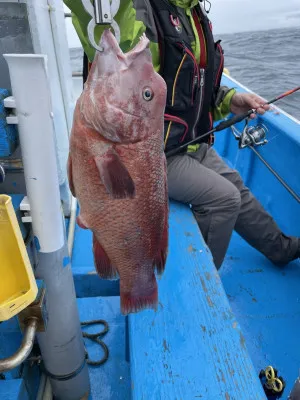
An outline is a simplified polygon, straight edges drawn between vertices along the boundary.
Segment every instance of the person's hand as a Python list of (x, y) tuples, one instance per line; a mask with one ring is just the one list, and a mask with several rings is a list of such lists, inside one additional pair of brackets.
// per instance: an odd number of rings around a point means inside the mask
[[(230, 108), (232, 113), (237, 114), (241, 114), (249, 110), (250, 109), (256, 109), (258, 114), (263, 115), (266, 111), (270, 110), (270, 105), (262, 105), (267, 102), (266, 101), (260, 97), (254, 94), (244, 93), (235, 93), (232, 98), (231, 101), (231, 106)], [(257, 116), (254, 113), (250, 115), (251, 120)]]

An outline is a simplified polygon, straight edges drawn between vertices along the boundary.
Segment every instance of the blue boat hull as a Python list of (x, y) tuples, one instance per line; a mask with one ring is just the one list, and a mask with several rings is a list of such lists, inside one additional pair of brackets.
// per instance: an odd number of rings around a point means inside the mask
[[(238, 235), (234, 234), (232, 238), (226, 259), (220, 273), (222, 281), (233, 311), (242, 328), (250, 355), (257, 371), (270, 365), (275, 367), (286, 381), (286, 388), (283, 398), (287, 398), (299, 373), (300, 361), (299, 331), (300, 327), (300, 308), (299, 295), (300, 273), (300, 261), (298, 260), (282, 268), (276, 267), (242, 240)], [(270, 212), (282, 230), (288, 235), (300, 236), (300, 205), (272, 174), (254, 153), (249, 149), (239, 150), (231, 130), (218, 134), (215, 147), (218, 152), (231, 166), (239, 171), (245, 183), (251, 190), (262, 204), (266, 210)], [(296, 193), (300, 196), (300, 174), (299, 170), (300, 150), (300, 123), (294, 120), (281, 111), (274, 111), (256, 119), (255, 124), (262, 123), (269, 129), (268, 144), (256, 149)], [(228, 77), (223, 77), (223, 83), (232, 86), (233, 82)], [(243, 130), (243, 122), (238, 126)], [(242, 92), (246, 88), (239, 87)]]

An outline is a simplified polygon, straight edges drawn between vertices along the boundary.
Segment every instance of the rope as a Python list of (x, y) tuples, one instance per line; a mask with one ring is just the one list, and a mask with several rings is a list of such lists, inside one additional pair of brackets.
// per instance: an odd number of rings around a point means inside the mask
[(276, 393), (281, 393), (284, 387), (282, 381), (279, 379), (278, 379), (273, 367), (272, 366), (268, 366), (265, 371), (266, 380), (267, 380), (266, 386), (270, 389), (274, 391)]
[(81, 322), (81, 326), (85, 327), (98, 324), (102, 324), (104, 327), (103, 331), (95, 333), (90, 333), (82, 331), (82, 333), (83, 337), (89, 339), (93, 341), (101, 346), (104, 352), (104, 355), (102, 359), (98, 360), (90, 360), (87, 350), (86, 353), (87, 364), (94, 366), (98, 366), (102, 365), (108, 360), (109, 354), (109, 350), (107, 346), (101, 339), (106, 335), (109, 330), (109, 328), (108, 323), (104, 320), (90, 320), (92, 321)]

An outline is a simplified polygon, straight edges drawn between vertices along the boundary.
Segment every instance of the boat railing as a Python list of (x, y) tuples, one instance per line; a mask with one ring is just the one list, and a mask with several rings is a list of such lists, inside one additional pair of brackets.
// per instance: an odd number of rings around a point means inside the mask
[(36, 331), (37, 333), (38, 322), (37, 318), (34, 317), (29, 319), (28, 318), (23, 338), (21, 345), (17, 351), (11, 356), (0, 360), (0, 374), (11, 370), (21, 365), (29, 356), (32, 350), (34, 342)]

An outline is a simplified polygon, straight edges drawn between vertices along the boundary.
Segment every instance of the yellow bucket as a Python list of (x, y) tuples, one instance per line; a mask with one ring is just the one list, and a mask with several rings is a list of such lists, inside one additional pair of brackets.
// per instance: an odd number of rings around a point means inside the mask
[(12, 203), (11, 197), (6, 195), (0, 195), (0, 321), (8, 320), (20, 312), (35, 300), (38, 290), (30, 262), (23, 239), (15, 212)]

